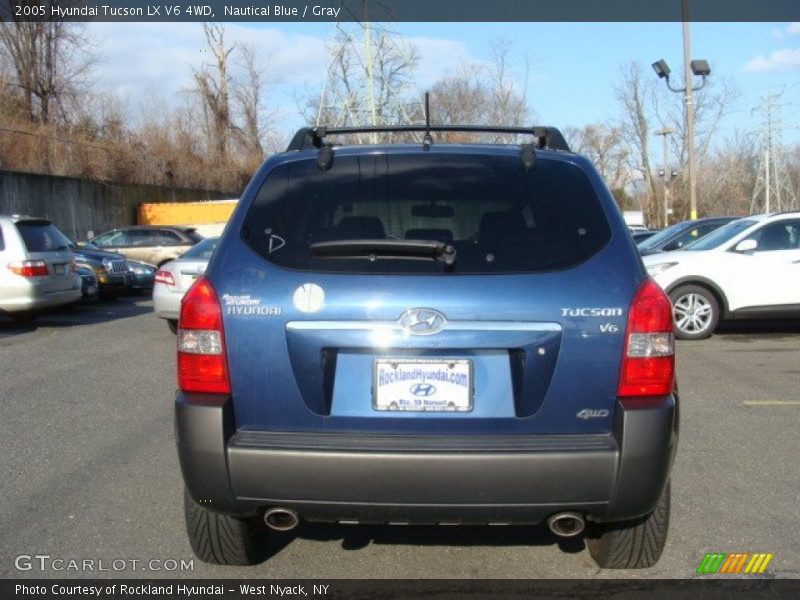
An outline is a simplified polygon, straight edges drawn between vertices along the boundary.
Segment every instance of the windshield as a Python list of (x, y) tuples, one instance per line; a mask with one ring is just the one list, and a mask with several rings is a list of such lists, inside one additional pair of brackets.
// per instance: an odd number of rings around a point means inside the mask
[(541, 158), (534, 169), (526, 170), (517, 155), (427, 154), (376, 154), (335, 157), (329, 171), (320, 171), (315, 158), (285, 163), (273, 169), (250, 208), (243, 227), (243, 238), (255, 251), (274, 264), (292, 269), (356, 273), (490, 273), (531, 272), (570, 268), (596, 254), (610, 238), (610, 229), (597, 194), (582, 169), (568, 162)]
[(648, 250), (656, 247), (660, 245), (662, 241), (669, 239), (674, 233), (679, 231), (686, 227), (687, 223), (678, 223), (670, 226), (655, 234), (638, 244), (637, 247), (641, 250)]
[(702, 238), (684, 247), (683, 250), (692, 251), (701, 251), (713, 249), (728, 241), (745, 229), (758, 222), (750, 219), (740, 219), (727, 224), (719, 228)]
[(182, 258), (195, 258), (210, 259), (217, 245), (219, 238), (208, 238), (201, 241), (180, 256)]

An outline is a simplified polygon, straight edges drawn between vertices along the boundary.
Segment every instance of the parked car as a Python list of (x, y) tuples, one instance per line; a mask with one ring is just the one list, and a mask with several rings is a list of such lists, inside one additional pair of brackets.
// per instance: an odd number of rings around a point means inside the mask
[(247, 187), (207, 267), (183, 297), (177, 334), (179, 391), (175, 399), (177, 447), (186, 489), (186, 527), (193, 550), (202, 561), (226, 564), (259, 562), (265, 532), (291, 530), (299, 520), (360, 523), (546, 523), (556, 536), (581, 536), (587, 527), (589, 554), (604, 568), (639, 568), (655, 564), (665, 543), (669, 518), (669, 476), (678, 434), (671, 307), (664, 291), (647, 277), (613, 197), (588, 159), (570, 152), (559, 131), (548, 127), (513, 131), (533, 136), (533, 144), (433, 144), (430, 133), (422, 144), (330, 145), (338, 132), (322, 129), (299, 131), (286, 152), (270, 156)]
[(644, 230), (642, 231), (631, 231), (631, 235), (634, 241), (634, 242), (638, 244), (654, 235), (660, 231), (658, 230)]
[(105, 250), (120, 253), (129, 259), (143, 262), (158, 267), (169, 261), (175, 259), (204, 238), (191, 227), (139, 226), (133, 226), (117, 229), (103, 233), (90, 240), (90, 243)]
[(657, 253), (678, 250), (689, 244), (693, 243), (714, 230), (736, 219), (736, 217), (710, 217), (680, 222), (672, 225), (643, 241), (637, 242), (640, 255), (644, 256)]
[(672, 302), (676, 337), (683, 339), (703, 339), (709, 337), (721, 319), (800, 318), (800, 212), (748, 217), (729, 223), (680, 251), (642, 257), (648, 272), (669, 295)]
[(128, 289), (133, 292), (137, 293), (148, 292), (152, 291), (155, 281), (155, 274), (157, 270), (154, 266), (138, 261), (128, 260), (128, 264), (130, 269), (130, 276), (128, 282)]
[(75, 259), (69, 248), (69, 240), (47, 219), (16, 215), (0, 217), (0, 310), (15, 319), (23, 321), (33, 319), (39, 310), (73, 303), (81, 299), (81, 279), (75, 272)]
[(157, 316), (166, 320), (171, 331), (177, 333), (177, 328), (181, 301), (188, 288), (203, 274), (220, 238), (207, 238), (200, 242), (177, 259), (164, 265), (155, 273), (155, 284), (153, 290), (154, 311)]
[(121, 254), (105, 251), (90, 244), (79, 246), (70, 240), (70, 248), (75, 256), (76, 264), (92, 271), (96, 277), (98, 288), (98, 294), (101, 298), (110, 299), (116, 298), (125, 292), (130, 278), (129, 264)]
[(98, 296), (98, 282), (93, 270), (85, 267), (78, 266), (76, 268), (76, 272), (81, 278), (81, 292), (84, 300), (95, 300)]

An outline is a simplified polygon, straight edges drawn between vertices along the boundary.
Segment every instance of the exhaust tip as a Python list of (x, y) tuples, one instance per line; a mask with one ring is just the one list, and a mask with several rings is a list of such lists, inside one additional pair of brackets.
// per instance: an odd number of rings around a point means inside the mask
[(580, 535), (585, 530), (585, 521), (582, 515), (576, 512), (563, 512), (552, 515), (548, 519), (547, 524), (552, 533), (560, 537), (570, 538)]
[(296, 512), (290, 509), (274, 507), (267, 510), (264, 515), (264, 522), (270, 529), (278, 531), (289, 531), (295, 528), (299, 523), (299, 518)]

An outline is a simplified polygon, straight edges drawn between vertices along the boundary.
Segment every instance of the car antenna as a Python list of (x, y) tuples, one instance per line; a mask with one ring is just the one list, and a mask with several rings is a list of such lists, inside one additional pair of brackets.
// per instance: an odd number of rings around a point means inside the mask
[(430, 120), (429, 97), (429, 92), (425, 92), (425, 124), (426, 128), (425, 133), (423, 139), (423, 150), (429, 150), (433, 142), (433, 139), (430, 132)]

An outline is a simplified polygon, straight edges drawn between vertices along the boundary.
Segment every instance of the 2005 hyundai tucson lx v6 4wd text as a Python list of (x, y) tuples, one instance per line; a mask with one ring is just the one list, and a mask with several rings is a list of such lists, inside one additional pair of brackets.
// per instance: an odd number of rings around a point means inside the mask
[(675, 389), (672, 316), (668, 297), (646, 274), (613, 198), (589, 161), (569, 151), (559, 131), (548, 127), (514, 131), (518, 144), (436, 144), (431, 135), (450, 128), (434, 127), (419, 144), (331, 145), (353, 133), (320, 128), (300, 130), (286, 151), (267, 160), (246, 188), (208, 267), (183, 298), (178, 333), (177, 446), (186, 489), (185, 506), (188, 535), (196, 556), (211, 563), (251, 564), (264, 559), (262, 540), (269, 530), (290, 530), (299, 521), (394, 524), (546, 524), (558, 536), (585, 536), (591, 557), (602, 567), (631, 568), (653, 566), (663, 550), (669, 521), (669, 477), (677, 441), (678, 401)]

